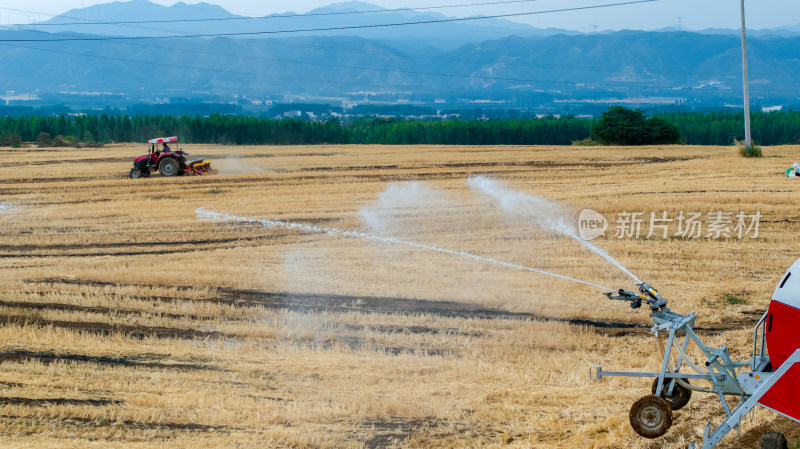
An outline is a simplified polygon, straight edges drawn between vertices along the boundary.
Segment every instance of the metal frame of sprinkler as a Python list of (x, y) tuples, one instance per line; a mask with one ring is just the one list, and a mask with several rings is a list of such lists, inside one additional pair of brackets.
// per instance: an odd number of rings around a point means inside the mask
[[(651, 394), (635, 402), (630, 413), (631, 425), (637, 433), (648, 438), (656, 438), (666, 433), (672, 423), (672, 412), (688, 404), (692, 391), (716, 394), (728, 418), (712, 430), (710, 421), (705, 428), (701, 449), (713, 449), (731, 429), (738, 429), (741, 420), (776, 382), (796, 363), (800, 361), (800, 349), (796, 350), (775, 372), (771, 370), (770, 359), (766, 354), (765, 313), (754, 326), (752, 358), (749, 362), (733, 361), (726, 346), (715, 348), (705, 345), (692, 329), (697, 315), (693, 313), (684, 315), (673, 312), (667, 307), (667, 303), (655, 289), (646, 283), (640, 283), (638, 293), (621, 289), (616, 293), (604, 293), (610, 299), (630, 302), (633, 309), (637, 309), (644, 303), (649, 304), (654, 325), (651, 329), (658, 340), (664, 354), (659, 372), (606, 371), (600, 366), (590, 367), (590, 380), (599, 381), (608, 376), (655, 378)], [(705, 362), (695, 363), (686, 353), (690, 342), (694, 343), (705, 356)], [(725, 395), (741, 397), (738, 405), (732, 410)], [(689, 380), (703, 380), (711, 383), (711, 388), (699, 387), (691, 384)], [(695, 372), (679, 372), (686, 366)], [(693, 442), (688, 449), (698, 449), (697, 443)], [(673, 354), (678, 358), (673, 366), (671, 362)], [(666, 333), (666, 345), (663, 338)]]

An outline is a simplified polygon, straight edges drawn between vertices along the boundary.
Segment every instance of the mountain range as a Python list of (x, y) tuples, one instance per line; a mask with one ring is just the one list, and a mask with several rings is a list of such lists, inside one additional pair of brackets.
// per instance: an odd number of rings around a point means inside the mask
[[(681, 31), (625, 31), (585, 34), (555, 30), (542, 30), (497, 19), (345, 31), (226, 37), (159, 39), (163, 35), (245, 33), (253, 23), (210, 4), (160, 6), (144, 0), (133, 0), (70, 11), (43, 24), (0, 33), (0, 67), (4, 68), (0, 83), (7, 104), (79, 102), (97, 107), (147, 102), (235, 102), (254, 105), (278, 101), (332, 102), (344, 105), (371, 102), (523, 108), (550, 110), (579, 105), (622, 103), (695, 107), (737, 105), (741, 103), (741, 45), (737, 33), (705, 33)], [(800, 36), (772, 34), (752, 37), (749, 41), (751, 94), (759, 105), (791, 105), (800, 102), (800, 91), (796, 86), (796, 74), (800, 72)], [(376, 24), (379, 16), (388, 23), (446, 17), (441, 15), (409, 11), (371, 12), (381, 8), (358, 2), (348, 2), (285, 18), (295, 20), (270, 27), (323, 28), (332, 23)], [(171, 23), (122, 24), (106, 22), (137, 22), (162, 19)], [(110, 36), (150, 36), (144, 39), (105, 40)], [(178, 19), (191, 20), (214, 18), (231, 20), (173, 22)], [(349, 11), (363, 11), (354, 15), (338, 14)]]
[[(51, 19), (24, 27), (44, 31), (116, 36), (159, 36), (179, 34), (217, 34), (278, 32), (290, 30), (320, 30), (304, 32), (302, 36), (354, 36), (372, 39), (401, 40), (432, 45), (441, 48), (450, 48), (466, 43), (502, 38), (513, 34), (523, 37), (541, 37), (559, 34), (573, 35), (584, 34), (576, 31), (556, 28), (541, 29), (529, 25), (502, 19), (487, 19), (393, 27), (375, 27), (362, 29), (324, 30), (319, 29), (437, 21), (454, 18), (433, 12), (420, 12), (410, 9), (388, 9), (355, 0), (333, 4), (301, 14), (290, 12), (262, 17), (251, 17), (233, 14), (219, 6), (202, 2), (193, 4), (178, 2), (171, 6), (164, 6), (145, 0), (122, 1), (70, 10)], [(800, 35), (800, 24), (766, 29), (748, 29), (752, 36), (776, 36), (783, 37)], [(689, 31), (702, 34), (740, 34), (739, 29), (712, 29), (688, 30), (669, 26), (656, 32)], [(606, 30), (599, 33), (613, 32)]]
[[(27, 29), (58, 33), (66, 32), (83, 34), (125, 36), (165, 36), (179, 34), (213, 34), (258, 33), (265, 37), (280, 37), (285, 34), (307, 36), (353, 36), (369, 39), (402, 41), (414, 45), (428, 45), (440, 48), (452, 48), (468, 43), (500, 38), (513, 34), (526, 37), (579, 33), (560, 29), (540, 29), (527, 25), (500, 19), (485, 19), (460, 22), (430, 23), (387, 27), (383, 25), (447, 20), (452, 18), (433, 12), (419, 12), (404, 9), (392, 10), (357, 1), (337, 3), (301, 14), (292, 13), (276, 14), (258, 18), (235, 15), (218, 6), (206, 3), (188, 4), (180, 2), (168, 7), (143, 0), (132, 0), (98, 5), (68, 11), (47, 21), (25, 27)], [(295, 30), (318, 30), (299, 33), (282, 33)], [(159, 22), (140, 23), (154, 20)]]

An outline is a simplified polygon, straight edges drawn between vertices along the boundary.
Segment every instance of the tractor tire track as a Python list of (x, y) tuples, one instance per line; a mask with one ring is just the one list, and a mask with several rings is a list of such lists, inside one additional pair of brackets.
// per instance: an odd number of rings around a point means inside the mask
[[(168, 297), (162, 299), (173, 301), (210, 302), (240, 307), (262, 307), (267, 309), (296, 311), (302, 313), (325, 313), (346, 312), (421, 315), (433, 315), (447, 318), (524, 320), (552, 322), (562, 322), (578, 326), (587, 326), (609, 335), (616, 336), (649, 332), (649, 326), (637, 323), (615, 322), (606, 322), (593, 320), (550, 317), (531, 313), (513, 312), (497, 309), (492, 309), (473, 304), (451, 301), (437, 301), (409, 298), (337, 295), (299, 294), (225, 288), (217, 288), (215, 294), (205, 298)], [(76, 285), (131, 287), (148, 287), (173, 288), (191, 290), (191, 288), (161, 285), (131, 284), (89, 280), (46, 279), (35, 282), (55, 284), (60, 283)], [(402, 331), (412, 333), (412, 329)]]
[[(206, 239), (163, 242), (140, 242), (85, 244), (19, 245), (0, 245), (0, 250), (6, 253), (0, 253), (0, 259), (29, 258), (91, 257), (106, 256), (120, 256), (157, 255), (214, 250), (242, 246), (243, 243), (268, 242), (275, 244), (291, 244), (293, 236), (283, 234), (281, 235), (267, 236), (248, 238), (234, 238), (210, 240)], [(138, 251), (109, 251), (87, 252), (87, 249), (97, 249), (120, 248), (151, 248)], [(39, 251), (65, 251), (44, 253)], [(80, 252), (70, 252), (68, 251), (83, 250)]]
[[(453, 301), (437, 301), (413, 298), (343, 295), (300, 294), (226, 288), (217, 288), (215, 293), (203, 298), (173, 297), (158, 296), (159, 301), (211, 302), (238, 307), (260, 307), (276, 310), (288, 310), (303, 313), (327, 313), (346, 312), (415, 315), (432, 315), (447, 318), (524, 320), (548, 322), (560, 322), (578, 326), (587, 326), (610, 336), (623, 336), (632, 334), (649, 335), (651, 324), (642, 322), (605, 321), (564, 317), (555, 317), (523, 312), (512, 312), (500, 309), (488, 308), (479, 305)], [(193, 290), (189, 287), (145, 284), (131, 284), (89, 280), (45, 279), (36, 282), (99, 286), (166, 288), (181, 290)], [(745, 317), (738, 319), (730, 319), (723, 324), (715, 325), (697, 326), (694, 330), (711, 333), (719, 333), (753, 327), (756, 321), (749, 312), (743, 312)], [(397, 332), (414, 333), (426, 330), (406, 328), (385, 329), (388, 333)]]
[(119, 405), (124, 402), (120, 400), (102, 399), (83, 399), (61, 398), (33, 398), (11, 397), (0, 397), (0, 405), (22, 405), (26, 406), (39, 407), (63, 405), (88, 406), (98, 406)]
[(108, 366), (116, 366), (187, 371), (197, 371), (202, 370), (219, 371), (219, 368), (194, 361), (187, 362), (179, 361), (167, 363), (167, 358), (154, 354), (145, 354), (133, 357), (121, 357), (102, 356), (46, 351), (29, 351), (22, 348), (0, 352), (0, 363), (9, 362), (20, 362), (33, 361), (47, 365), (56, 362), (68, 362), (91, 363)]
[(128, 325), (124, 324), (87, 321), (74, 321), (52, 320), (37, 317), (6, 315), (0, 317), (0, 325), (14, 325), (48, 327), (67, 329), (103, 335), (123, 334), (129, 337), (143, 339), (147, 337), (184, 339), (227, 338), (238, 338), (238, 336), (226, 334), (218, 331), (175, 328), (156, 326)]
[(251, 242), (256, 241), (269, 241), (283, 239), (284, 235), (269, 235), (260, 237), (244, 238), (232, 238), (210, 239), (157, 241), (139, 242), (121, 242), (105, 243), (71, 244), (31, 245), (23, 244), (18, 245), (0, 244), (0, 251), (46, 251), (59, 250), (63, 251), (76, 250), (83, 250), (99, 248), (127, 248), (171, 246), (202, 245)]
[[(19, 308), (27, 310), (50, 310), (100, 314), (107, 315), (148, 316), (152, 316), (171, 319), (188, 319), (201, 322), (205, 320), (244, 321), (256, 321), (251, 319), (238, 317), (234, 318), (218, 316), (187, 314), (171, 313), (159, 311), (142, 310), (134, 309), (125, 309), (96, 306), (85, 306), (70, 304), (49, 302), (7, 301), (0, 299), (0, 307)], [(45, 294), (41, 292), (38, 294)]]
[(43, 160), (20, 162), (8, 162), (0, 163), (0, 168), (5, 167), (16, 167), (39, 166), (73, 164), (82, 164), (93, 165), (99, 163), (119, 163), (128, 161), (128, 158), (123, 158), (119, 157), (115, 158), (111, 157), (105, 158), (70, 159)]
[(162, 422), (149, 422), (130, 420), (124, 420), (120, 421), (89, 418), (76, 416), (72, 416), (60, 418), (51, 418), (20, 416), (12, 414), (0, 414), (0, 420), (5, 421), (20, 422), (20, 423), (34, 420), (39, 421), (47, 421), (59, 427), (91, 427), (107, 429), (123, 428), (130, 429), (152, 431), (165, 431), (169, 433), (163, 435), (159, 435), (158, 439), (178, 438), (180, 436), (171, 434), (172, 431), (205, 432), (246, 431), (249, 429), (242, 428), (194, 423)]
[[(203, 298), (171, 297), (157, 296), (161, 301), (211, 302), (239, 307), (259, 307), (278, 310), (288, 310), (306, 313), (345, 312), (399, 314), (414, 315), (433, 315), (448, 318), (525, 320), (551, 322), (562, 322), (578, 326), (586, 326), (611, 336), (623, 336), (633, 334), (650, 334), (650, 323), (637, 322), (605, 321), (564, 317), (553, 317), (531, 313), (506, 311), (501, 309), (486, 308), (478, 305), (453, 301), (437, 301), (411, 298), (340, 295), (298, 294), (283, 292), (272, 292), (227, 288), (216, 288), (216, 294)], [(77, 285), (157, 288), (173, 289), (191, 291), (191, 287), (150, 284), (135, 284), (88, 280), (54, 279), (44, 279), (30, 282), (61, 283)], [(750, 312), (742, 312), (746, 317), (739, 319), (729, 319), (723, 324), (694, 327), (696, 331), (718, 333), (752, 327), (758, 319), (753, 319)], [(148, 296), (136, 296), (144, 299)]]

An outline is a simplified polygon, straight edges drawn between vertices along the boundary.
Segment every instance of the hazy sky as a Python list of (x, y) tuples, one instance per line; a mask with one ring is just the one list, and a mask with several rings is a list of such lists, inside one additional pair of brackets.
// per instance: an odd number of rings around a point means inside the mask
[[(680, 24), (686, 29), (716, 28), (738, 28), (740, 24), (740, 0), (661, 0), (657, 2), (582, 12), (567, 12), (512, 18), (539, 27), (552, 27), (590, 31), (596, 26), (598, 30), (611, 29), (656, 29)], [(28, 0), (23, 3), (18, 0), (0, 0), (0, 24), (21, 23), (43, 20), (72, 9), (111, 1), (81, 0)], [(800, 23), (800, 0), (747, 0), (747, 16), (748, 28), (771, 28)], [(538, 0), (523, 3), (477, 7), (440, 9), (436, 12), (453, 16), (483, 15), (526, 12), (619, 2), (624, 0)], [(291, 11), (300, 13), (332, 3), (338, 0), (296, 0), (290, 1), (238, 0), (209, 0), (205, 2), (219, 5), (236, 14), (258, 16)], [(488, 2), (498, 0), (371, 0), (366, 2), (387, 8), (438, 6)], [(172, 5), (176, 1), (168, 0), (150, 0), (163, 5)], [(13, 11), (12, 9), (32, 11), (28, 13)], [(197, 3), (192, 0), (186, 3)]]

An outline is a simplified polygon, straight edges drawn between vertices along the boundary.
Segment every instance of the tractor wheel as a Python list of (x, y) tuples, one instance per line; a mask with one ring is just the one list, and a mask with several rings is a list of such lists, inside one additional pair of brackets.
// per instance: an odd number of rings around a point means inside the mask
[[(672, 410), (678, 410), (687, 405), (691, 398), (692, 391), (676, 381), (671, 395), (667, 395), (666, 390), (670, 381), (669, 379), (665, 379), (660, 397), (664, 399), (670, 406)], [(656, 378), (653, 383), (651, 390), (652, 393), (655, 394), (658, 382), (658, 378)], [(688, 380), (681, 380), (684, 382), (688, 383)]]
[(787, 440), (783, 434), (778, 432), (769, 431), (764, 433), (761, 438), (760, 445), (760, 449), (788, 449), (788, 444)]
[(130, 170), (129, 176), (133, 179), (137, 179), (143, 176), (143, 175), (142, 171), (138, 168), (134, 167)]
[(637, 400), (633, 405), (629, 414), (630, 423), (635, 432), (641, 436), (650, 439), (657, 438), (665, 434), (672, 424), (672, 411), (667, 401), (659, 397), (652, 395), (648, 395)]
[(159, 164), (159, 171), (162, 176), (166, 176), (168, 177), (177, 175), (180, 169), (180, 165), (178, 161), (172, 158), (164, 158)]

